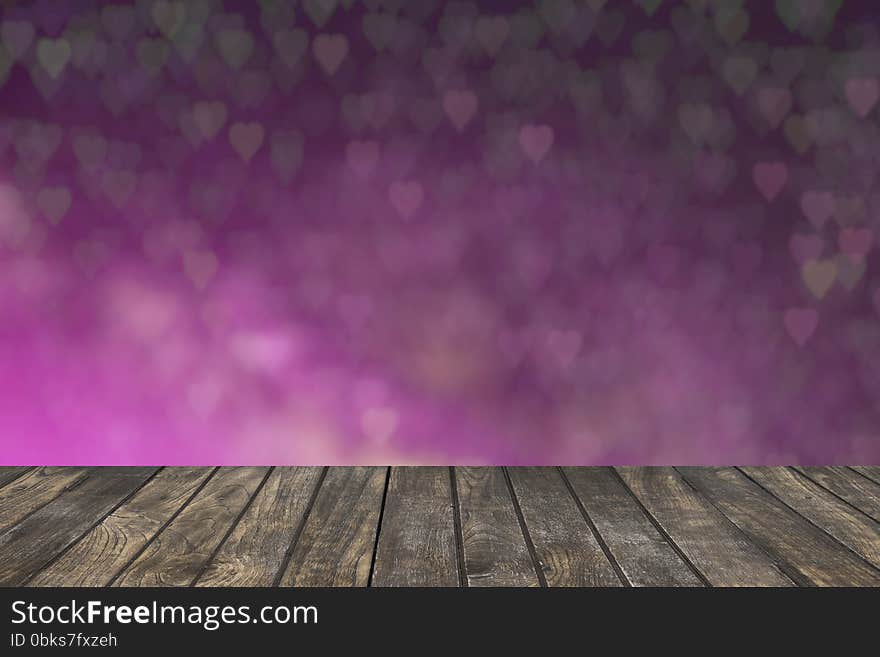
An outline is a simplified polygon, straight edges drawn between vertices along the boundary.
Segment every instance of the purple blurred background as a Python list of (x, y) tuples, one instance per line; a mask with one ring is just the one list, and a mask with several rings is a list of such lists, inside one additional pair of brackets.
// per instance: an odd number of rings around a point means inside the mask
[(880, 280), (876, 244), (880, 223), (880, 39), (869, 1), (557, 0), (494, 3), (385, 0), (54, 2), (0, 2), (0, 461), (5, 464), (671, 464), (877, 463), (880, 459)]

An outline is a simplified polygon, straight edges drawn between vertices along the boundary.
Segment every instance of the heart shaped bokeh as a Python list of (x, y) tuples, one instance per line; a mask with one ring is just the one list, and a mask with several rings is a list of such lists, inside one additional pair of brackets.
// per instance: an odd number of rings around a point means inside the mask
[(880, 461), (880, 186), (880, 31), (869, 3), (839, 0), (768, 2), (761, 0), (538, 0), (534, 2), (404, 2), (400, 0), (230, 0), (0, 1), (0, 435), (3, 463), (324, 464), (382, 463), (555, 464), (855, 463)]

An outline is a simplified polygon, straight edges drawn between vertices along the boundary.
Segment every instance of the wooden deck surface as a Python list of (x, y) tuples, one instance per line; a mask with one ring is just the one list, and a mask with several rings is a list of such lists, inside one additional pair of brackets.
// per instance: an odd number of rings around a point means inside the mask
[(457, 467), (166, 467), (0, 467), (0, 586), (534, 586), (880, 586), (880, 467), (713, 468)]

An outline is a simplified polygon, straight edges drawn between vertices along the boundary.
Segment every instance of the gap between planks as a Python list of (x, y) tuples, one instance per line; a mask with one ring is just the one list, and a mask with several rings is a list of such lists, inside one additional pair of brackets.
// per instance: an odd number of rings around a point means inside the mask
[[(797, 509), (779, 496), (775, 494), (741, 467), (736, 467), (737, 470), (756, 486), (792, 513), (806, 522), (821, 534), (827, 537), (836, 544), (851, 554), (880, 576), (880, 568), (869, 560), (853, 547), (839, 538), (825, 527), (819, 524), (810, 517)], [(878, 523), (856, 508), (852, 507), (855, 512), (863, 516), (873, 523)], [(792, 469), (796, 476), (800, 476), (798, 472)], [(813, 480), (805, 477), (809, 482)]]
[[(734, 468), (763, 493), (877, 572), (880, 570), (851, 547), (769, 490), (741, 468)], [(468, 586), (464, 562), (459, 485), (454, 467), (449, 467), (448, 472), (453, 508), (453, 522), (459, 586)], [(642, 513), (674, 551), (704, 584), (712, 586), (706, 577), (668, 533), (614, 468), (608, 468), (638, 505)], [(623, 585), (631, 585), (601, 533), (592, 521), (583, 504), (562, 469), (556, 468), (557, 473)], [(531, 559), (541, 586), (548, 586), (507, 468), (501, 467), (505, 482)], [(158, 468), (136, 488), (119, 501), (81, 535), (26, 578), (25, 583), (60, 559), (74, 546), (117, 509), (137, 494), (163, 469)], [(279, 580), (289, 565), (298, 541), (308, 520), (328, 470), (325, 465), (313, 490), (304, 515), (292, 533), (290, 545), (273, 584), (278, 586)], [(202, 565), (189, 586), (195, 585), (226, 542), (259, 494), (274, 470), (271, 466), (211, 554)], [(111, 585), (124, 572), (199, 494), (218, 469), (214, 469), (189, 497), (156, 531), (139, 550), (110, 580)], [(385, 513), (385, 508), (392, 468), (387, 466), (377, 525), (373, 541), (367, 586), (372, 585)], [(770, 553), (745, 534), (753, 544), (797, 584), (814, 586), (781, 555)], [(823, 490), (856, 512), (872, 520), (870, 516), (828, 487), (793, 466), (791, 472)], [(690, 489), (705, 502), (717, 510), (738, 532), (744, 533), (704, 492), (692, 485), (676, 468), (672, 468)], [(35, 468), (26, 468), (0, 483), (0, 489), (20, 479)], [(91, 471), (64, 488), (54, 499), (78, 486), (90, 475)], [(849, 471), (873, 483), (878, 483), (860, 470), (851, 467)]]

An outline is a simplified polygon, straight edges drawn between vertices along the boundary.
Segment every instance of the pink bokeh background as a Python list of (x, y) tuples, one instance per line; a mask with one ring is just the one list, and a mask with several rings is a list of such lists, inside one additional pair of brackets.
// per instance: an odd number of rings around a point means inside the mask
[[(842, 13), (820, 40), (786, 28), (767, 3), (747, 3), (752, 30), (733, 45), (712, 11), (673, 2), (654, 15), (636, 7), (577, 8), (575, 27), (594, 21), (596, 36), (585, 43), (550, 10), (447, 3), (425, 12), (356, 6), (290, 16), (272, 3), (208, 3), (171, 32), (152, 2), (139, 3), (130, 20), (86, 1), (75, 9), (40, 1), (0, 9), (0, 44), (13, 56), (0, 91), (0, 461), (4, 464), (692, 464), (867, 463), (880, 461), (880, 284), (876, 272), (878, 112), (871, 100), (880, 42), (858, 12)], [(782, 122), (785, 115), (820, 118), (832, 110), (845, 139), (827, 138), (803, 156)], [(717, 61), (755, 60), (753, 87), (738, 94)], [(365, 16), (391, 23), (388, 49), (376, 49)], [(805, 48), (812, 57), (792, 76), (784, 57), (789, 48)], [(834, 78), (819, 61), (828, 44), (847, 74)], [(193, 24), (207, 35), (191, 54), (178, 39)], [(516, 20), (542, 27), (535, 44), (523, 44)], [(291, 62), (292, 29), (305, 32), (308, 46)], [(166, 41), (170, 54), (156, 67), (149, 53)], [(87, 33), (91, 50), (64, 52)], [(620, 14), (624, 26), (614, 40), (610, 24)], [(779, 101), (791, 105), (776, 121)]]

